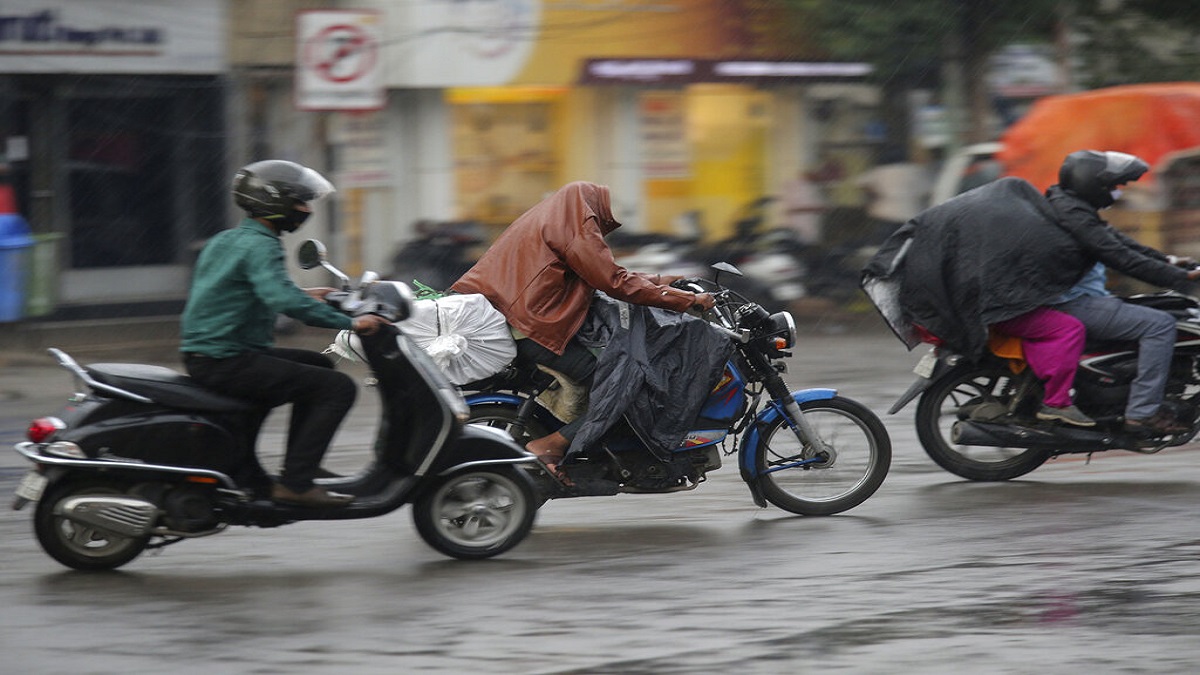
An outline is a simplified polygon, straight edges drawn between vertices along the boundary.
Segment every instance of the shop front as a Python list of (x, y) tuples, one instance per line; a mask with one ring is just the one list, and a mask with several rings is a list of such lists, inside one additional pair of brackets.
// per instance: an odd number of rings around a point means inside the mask
[(0, 126), (4, 137), (3, 158), (19, 209), (36, 234), (55, 241), (56, 255), (44, 257), (58, 266), (57, 302), (65, 308), (138, 303), (180, 303), (185, 296), (195, 244), (223, 227), (227, 217), (223, 147), (223, 3), (218, 0), (163, 0), (148, 10), (146, 3), (123, 0), (97, 0), (85, 3), (56, 0), (15, 0), (0, 7)]
[[(408, 205), (412, 219), (478, 220), (497, 232), (523, 211), (566, 182), (586, 179), (612, 187), (615, 213), (629, 230), (694, 234), (710, 239), (728, 236), (738, 209), (765, 195), (774, 195), (801, 171), (811, 169), (829, 153), (870, 152), (864, 146), (868, 65), (799, 59), (806, 52), (794, 43), (783, 44), (769, 29), (771, 17), (737, 10), (740, 4), (712, 0), (584, 3), (559, 0), (477, 0), (467, 3), (433, 2), (410, 8), (374, 2), (383, 19), (383, 70), (390, 97), (383, 117), (401, 126), (435, 118), (444, 119), (445, 145), (430, 141), (427, 133), (399, 139), (391, 146), (399, 152), (423, 149), (414, 168), (420, 176), (442, 171), (452, 188), (438, 202), (419, 194)], [(422, 111), (397, 112), (412, 103), (415, 91), (440, 91), (436, 101), (425, 98)], [(849, 102), (855, 109), (835, 118), (825, 114), (830, 104)], [(376, 223), (403, 239), (405, 225)]]

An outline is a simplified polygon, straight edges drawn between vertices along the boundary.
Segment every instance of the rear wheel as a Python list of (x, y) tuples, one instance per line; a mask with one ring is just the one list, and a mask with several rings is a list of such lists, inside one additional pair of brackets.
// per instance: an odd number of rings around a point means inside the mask
[(413, 503), (413, 518), (417, 531), (426, 543), (443, 554), (460, 559), (484, 559), (503, 553), (520, 543), (532, 529), (538, 506), (533, 489), (525, 477), (510, 469), (465, 470), (442, 479)]
[(951, 441), (951, 430), (956, 422), (968, 418), (972, 410), (983, 404), (997, 404), (1008, 407), (1017, 391), (1017, 381), (1005, 364), (980, 363), (961, 366), (951, 371), (930, 386), (920, 399), (915, 417), (918, 438), (930, 458), (948, 472), (967, 479), (979, 481), (1004, 481), (1024, 475), (1039, 467), (1049, 459), (1051, 451), (1044, 449), (960, 445)]
[(835, 397), (831, 399), (808, 401), (800, 405), (805, 419), (831, 451), (817, 453), (813, 461), (810, 447), (802, 444), (783, 417), (778, 418), (764, 429), (756, 455), (756, 465), (763, 496), (777, 507), (802, 515), (829, 515), (845, 511), (862, 503), (880, 487), (890, 468), (891, 454), (890, 439), (882, 422), (866, 407), (849, 399)]
[(519, 444), (524, 447), (529, 441), (546, 436), (550, 432), (543, 425), (532, 419), (526, 425), (519, 422), (517, 408), (511, 405), (495, 403), (471, 406), (468, 423), (480, 424), (504, 430)]
[(78, 570), (95, 571), (115, 569), (133, 560), (146, 548), (149, 537), (131, 537), (119, 535), (100, 528), (78, 523), (55, 513), (56, 507), (66, 499), (88, 495), (121, 495), (126, 493), (120, 485), (106, 481), (94, 479), (59, 483), (50, 487), (38, 502), (34, 515), (34, 531), (39, 542), (48, 555), (64, 565)]

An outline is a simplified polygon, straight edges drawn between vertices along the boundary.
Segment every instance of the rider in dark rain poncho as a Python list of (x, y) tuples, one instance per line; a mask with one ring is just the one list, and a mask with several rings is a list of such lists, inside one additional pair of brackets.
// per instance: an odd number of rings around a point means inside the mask
[[(981, 358), (987, 346), (989, 326), (1055, 303), (1099, 262), (1134, 278), (1163, 287), (1179, 288), (1200, 277), (1200, 271), (1188, 272), (1170, 263), (1168, 256), (1138, 244), (1099, 218), (1096, 205), (1067, 185), (1052, 186), (1049, 200), (1025, 180), (1008, 176), (926, 210), (895, 231), (863, 270), (863, 287), (891, 327), (910, 349), (919, 344), (917, 325), (927, 330), (970, 359)], [(1140, 159), (1121, 153), (1087, 151), (1099, 162), (1089, 183), (1108, 191), (1140, 177), (1147, 167)]]

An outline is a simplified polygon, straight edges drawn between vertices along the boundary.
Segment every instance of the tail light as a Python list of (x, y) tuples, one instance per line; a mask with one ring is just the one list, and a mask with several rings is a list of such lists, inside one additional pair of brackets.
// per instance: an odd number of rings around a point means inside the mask
[(54, 417), (44, 417), (33, 420), (28, 427), (26, 435), (29, 440), (35, 443), (44, 443), (51, 439), (58, 431), (66, 428), (66, 424), (61, 419)]
[(912, 327), (917, 338), (922, 342), (938, 347), (942, 346), (944, 342), (941, 338), (931, 332), (923, 326), (917, 324), (913, 324)]

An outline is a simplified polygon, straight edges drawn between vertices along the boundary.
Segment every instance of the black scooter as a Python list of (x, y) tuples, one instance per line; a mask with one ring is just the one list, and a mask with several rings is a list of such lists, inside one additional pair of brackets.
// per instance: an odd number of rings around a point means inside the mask
[[(97, 364), (81, 366), (60, 349), (49, 352), (78, 379), (79, 390), (60, 413), (31, 422), (27, 442), (17, 443), (15, 450), (35, 464), (17, 487), (14, 510), (35, 502), (34, 531), (45, 552), (62, 564), (80, 570), (111, 570), (128, 563), (145, 550), (218, 533), (231, 525), (274, 527), (298, 521), (361, 519), (387, 514), (411, 502), (416, 530), (431, 547), (449, 556), (464, 559), (489, 558), (513, 548), (530, 532), (540, 501), (523, 466), (538, 462), (501, 431), (464, 423), (469, 413), (459, 393), (422, 349), (391, 325), (361, 339), (363, 356), (370, 365), (383, 406), (373, 461), (355, 476), (317, 479), (326, 488), (357, 497), (349, 506), (322, 508), (282, 505), (261, 497), (246, 479), (257, 466), (254, 446), (264, 412), (250, 403), (211, 392), (170, 368), (137, 364)], [(354, 291), (348, 278), (327, 262), (323, 245), (312, 239), (298, 253), (302, 268), (323, 267), (341, 278), (343, 291), (329, 294), (326, 302), (351, 316), (375, 312), (395, 322), (408, 316), (412, 296), (407, 287), (367, 273)]]

